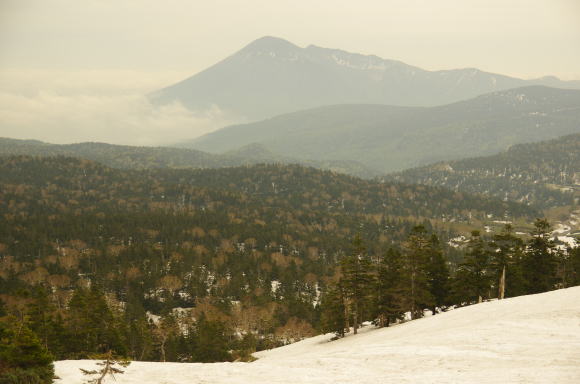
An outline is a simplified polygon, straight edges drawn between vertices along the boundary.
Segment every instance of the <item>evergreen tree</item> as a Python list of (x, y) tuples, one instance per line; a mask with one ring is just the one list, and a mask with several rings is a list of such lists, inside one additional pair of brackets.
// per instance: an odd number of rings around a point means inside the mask
[(361, 239), (360, 235), (356, 235), (353, 241), (353, 251), (351, 255), (344, 257), (341, 261), (341, 267), (342, 277), (341, 282), (349, 307), (353, 320), (353, 328), (354, 334), (357, 334), (359, 324), (362, 320), (361, 313), (368, 300), (372, 283), (374, 278), (372, 274), (372, 266)]
[(427, 236), (427, 232), (424, 226), (415, 226), (403, 246), (404, 265), (403, 272), (406, 306), (411, 315), (411, 319), (419, 318), (423, 316), (423, 309), (432, 306), (434, 302), (430, 289), (429, 278), (427, 268), (432, 252), (431, 242)]
[(234, 357), (234, 361), (251, 362), (256, 360), (256, 358), (252, 356), (252, 353), (256, 352), (258, 343), (257, 337), (252, 333), (245, 333), (240, 340), (240, 338), (233, 340), (232, 346), (235, 351), (235, 355), (231, 357)]
[(51, 352), (51, 354), (57, 358), (64, 358), (64, 347), (62, 343), (64, 335), (64, 325), (61, 317), (55, 313), (55, 309), (51, 301), (47, 291), (43, 287), (37, 286), (32, 291), (31, 300), (27, 307), (27, 325), (38, 337), (45, 349)]
[(345, 299), (342, 288), (341, 289), (340, 283), (329, 287), (322, 299), (321, 329), (324, 332), (334, 332), (337, 337), (344, 337), (345, 333), (346, 316)]
[(532, 238), (528, 241), (524, 257), (523, 269), (526, 282), (526, 293), (531, 294), (545, 292), (553, 289), (556, 281), (557, 250), (553, 241), (550, 240), (550, 231), (551, 227), (546, 219), (536, 219), (534, 226), (534, 230), (531, 234)]
[(569, 255), (568, 259), (569, 267), (569, 280), (567, 286), (573, 286), (580, 285), (580, 238), (578, 238), (577, 243), (579, 245), (569, 250)]
[(491, 261), (490, 265), (497, 283), (498, 293), (498, 297), (501, 301), (505, 296), (514, 296), (522, 293), (523, 287), (522, 288), (523, 280), (521, 276), (521, 261), (523, 250), (523, 241), (518, 237), (513, 234), (513, 228), (510, 224), (506, 224), (501, 233), (494, 235), (491, 246), (496, 249), (491, 255)]
[(430, 240), (430, 252), (427, 267), (427, 273), (429, 284), (429, 291), (433, 299), (431, 308), (433, 315), (436, 315), (436, 307), (443, 308), (449, 304), (449, 280), (450, 276), (449, 269), (442, 251), (440, 242), (437, 236), (433, 234)]
[(478, 230), (472, 232), (464, 262), (458, 268), (456, 275), (454, 288), (455, 292), (455, 298), (459, 303), (468, 302), (466, 303), (480, 302), (485, 298), (489, 297), (491, 282), (488, 272), (490, 256), (490, 253)]
[(377, 275), (376, 286), (374, 290), (376, 317), (376, 322), (379, 327), (389, 326), (393, 322), (402, 319), (405, 309), (404, 301), (405, 290), (402, 277), (403, 263), (401, 253), (397, 250), (390, 248), (381, 257), (377, 265)]
[(229, 340), (230, 338), (230, 333), (223, 322), (216, 320), (208, 320), (203, 312), (196, 324), (195, 342), (196, 348), (193, 357), (193, 361), (206, 363), (224, 361), (231, 361)]
[(118, 321), (113, 314), (108, 305), (103, 294), (96, 288), (93, 287), (89, 289), (80, 288), (75, 291), (69, 303), (69, 308), (67, 320), (67, 330), (71, 339), (76, 341), (68, 345), (69, 349), (70, 357), (85, 357), (93, 353), (105, 353), (110, 350), (119, 355), (126, 355), (126, 350), (125, 345), (122, 340), (118, 325)]
[(160, 361), (164, 362), (168, 361), (168, 355), (172, 355), (167, 352), (172, 349), (169, 348), (174, 340), (179, 336), (179, 327), (176, 319), (170, 311), (161, 318), (160, 322), (156, 326), (153, 331), (154, 336), (157, 342), (158, 350), (159, 348)]
[(52, 383), (54, 375), (54, 368), (52, 362), (52, 357), (42, 345), (35, 334), (23, 323), (12, 317), (5, 317), (0, 319), (0, 384), (19, 384), (23, 383), (36, 384)]
[(139, 299), (132, 294), (128, 299), (124, 313), (124, 325), (125, 339), (127, 343), (127, 348), (129, 356), (134, 360), (144, 360), (152, 358), (153, 348), (153, 334), (152, 327), (147, 320), (145, 311)]
[(116, 382), (115, 374), (123, 374), (124, 372), (121, 367), (125, 368), (130, 365), (129, 361), (125, 359), (115, 357), (111, 351), (104, 354), (90, 356), (94, 359), (101, 359), (104, 360), (96, 363), (101, 368), (97, 370), (87, 370), (80, 368), (82, 373), (87, 376), (96, 376), (86, 381), (87, 384), (102, 384), (107, 376), (110, 376)]

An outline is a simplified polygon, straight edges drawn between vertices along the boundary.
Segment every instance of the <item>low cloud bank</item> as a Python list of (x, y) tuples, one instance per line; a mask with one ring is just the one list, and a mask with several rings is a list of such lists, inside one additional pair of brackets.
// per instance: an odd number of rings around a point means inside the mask
[(96, 72), (81, 73), (25, 72), (0, 73), (0, 136), (23, 139), (34, 139), (55, 143), (66, 143), (93, 141), (133, 145), (169, 145), (194, 138), (235, 122), (234, 118), (228, 116), (216, 106), (204, 111), (191, 111), (177, 102), (166, 105), (152, 104), (145, 94), (153, 90), (172, 83), (166, 79), (172, 77), (165, 74), (154, 76), (142, 73)]

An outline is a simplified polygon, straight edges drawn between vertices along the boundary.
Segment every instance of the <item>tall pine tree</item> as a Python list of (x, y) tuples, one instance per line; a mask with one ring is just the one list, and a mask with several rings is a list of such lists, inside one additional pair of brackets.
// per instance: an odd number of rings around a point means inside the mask
[(431, 309), (433, 314), (435, 316), (437, 308), (445, 308), (449, 303), (449, 280), (450, 276), (449, 269), (441, 248), (440, 242), (437, 236), (433, 234), (430, 239), (430, 248), (429, 259), (427, 265), (427, 273), (429, 285), (429, 290), (432, 297), (432, 305)]
[(513, 228), (510, 224), (506, 224), (501, 233), (494, 235), (492, 245), (495, 250), (491, 255), (491, 267), (498, 290), (497, 295), (500, 300), (506, 296), (512, 296), (522, 294), (523, 284), (523, 280), (521, 276), (521, 261), (523, 253), (523, 241), (513, 233)]
[(323, 332), (331, 332), (335, 333), (337, 337), (344, 337), (345, 333), (346, 315), (345, 300), (344, 293), (340, 284), (331, 285), (323, 297), (321, 305), (322, 309), (321, 320), (321, 328)]
[(490, 252), (479, 231), (472, 231), (464, 262), (460, 264), (456, 274), (454, 285), (455, 300), (459, 303), (467, 303), (480, 302), (484, 299), (489, 297), (491, 285), (491, 281), (488, 270), (489, 270)]
[(374, 277), (372, 273), (372, 265), (362, 241), (361, 237), (357, 234), (353, 241), (353, 250), (352, 254), (343, 258), (341, 262), (341, 268), (342, 276), (341, 283), (350, 308), (353, 320), (353, 328), (354, 334), (357, 334), (359, 324), (362, 320), (360, 316), (363, 308), (367, 303), (370, 294), (370, 290)]
[(376, 322), (379, 327), (384, 327), (402, 318), (405, 311), (405, 289), (402, 276), (403, 266), (403, 261), (401, 253), (397, 250), (391, 248), (381, 256), (377, 265), (377, 278), (374, 290), (376, 318)]
[(532, 238), (528, 241), (524, 257), (523, 269), (526, 282), (526, 293), (531, 294), (545, 292), (553, 289), (556, 281), (557, 250), (554, 243), (550, 238), (550, 231), (551, 227), (546, 219), (536, 219), (532, 234)]
[(403, 272), (404, 283), (406, 291), (405, 295), (406, 297), (407, 309), (410, 313), (412, 319), (423, 317), (423, 309), (432, 306), (434, 301), (430, 289), (429, 278), (427, 270), (427, 266), (429, 262), (432, 250), (431, 243), (428, 237), (425, 227), (421, 225), (413, 228), (409, 236), (403, 245), (403, 259), (404, 263)]
[(29, 329), (24, 323), (12, 317), (0, 318), (0, 383), (4, 383), (15, 384), (19, 383), (42, 384), (52, 383), (54, 375), (54, 369), (52, 361), (52, 357), (41, 343), (34, 332)]

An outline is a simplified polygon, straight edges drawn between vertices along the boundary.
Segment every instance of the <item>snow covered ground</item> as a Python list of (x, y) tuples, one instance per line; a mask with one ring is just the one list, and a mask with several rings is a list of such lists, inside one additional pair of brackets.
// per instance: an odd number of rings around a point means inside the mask
[[(318, 336), (282, 348), (256, 353), (259, 360), (252, 363), (189, 364), (134, 362), (127, 368), (125, 374), (117, 376), (117, 383), (203, 384), (306, 383), (479, 383), (580, 383), (580, 286), (568, 289), (474, 305), (384, 329), (365, 328), (358, 336), (349, 336), (341, 340), (328, 342), (329, 336)], [(54, 382), (62, 384), (76, 384), (84, 381), (79, 369), (93, 367), (92, 361), (58, 361), (56, 365), (56, 374), (63, 379)]]

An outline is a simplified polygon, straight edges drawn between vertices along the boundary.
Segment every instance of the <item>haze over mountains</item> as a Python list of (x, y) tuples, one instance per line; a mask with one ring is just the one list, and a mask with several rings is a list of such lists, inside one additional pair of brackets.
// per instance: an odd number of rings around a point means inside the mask
[(0, 155), (72, 156), (97, 161), (112, 167), (126, 169), (167, 168), (213, 168), (264, 163), (302, 164), (363, 177), (371, 177), (436, 162), (497, 154), (513, 145), (552, 139), (569, 134), (580, 133), (580, 91), (532, 86), (483, 95), (470, 100), (437, 107), (402, 107), (379, 105), (334, 105), (296, 112), (253, 123), (228, 127), (182, 144), (183, 148), (118, 146), (102, 143), (84, 143), (65, 145), (57, 145), (36, 141), (0, 139)]
[(242, 146), (258, 143), (273, 152), (283, 156), (324, 161), (334, 160), (357, 161), (378, 172), (387, 173), (439, 161), (494, 154), (506, 149), (515, 144), (545, 140), (580, 132), (580, 90), (557, 89), (540, 86), (530, 86), (487, 94), (468, 100), (438, 107), (402, 107), (379, 105), (340, 105), (328, 106), (286, 114), (254, 123), (227, 127), (183, 144), (187, 147), (215, 153), (221, 153), (234, 150)]
[(564, 88), (580, 88), (580, 81), (561, 81), (554, 77), (526, 80), (486, 72), (473, 68), (429, 71), (394, 60), (388, 60), (372, 55), (364, 55), (310, 45), (304, 49), (282, 39), (268, 36), (257, 40), (215, 65), (187, 79), (152, 94), (153, 100), (159, 103), (178, 101), (192, 110), (205, 110), (216, 107), (228, 114), (247, 121), (257, 120), (299, 110), (334, 104), (383, 104), (405, 106), (429, 106), (442, 105), (474, 97), (486, 93), (529, 85), (543, 85)]
[[(118, 146), (101, 143), (83, 143), (58, 146), (36, 141), (0, 140), (0, 154), (64, 155), (87, 158), (113, 167), (126, 169), (163, 168), (216, 168), (243, 164), (272, 163), (297, 163), (365, 177), (370, 177), (437, 162), (498, 153), (515, 144), (540, 141), (580, 132), (580, 90), (563, 88), (580, 87), (580, 81), (561, 81), (553, 77), (525, 80), (469, 69), (428, 71), (397, 61), (313, 46), (301, 48), (285, 40), (273, 37), (262, 37), (209, 69), (149, 96), (158, 103), (178, 101), (193, 109), (218, 108), (244, 119), (253, 119), (286, 111), (290, 112), (252, 123), (229, 126), (195, 139), (176, 144), (179, 149)], [(546, 84), (560, 88), (527, 84)]]

